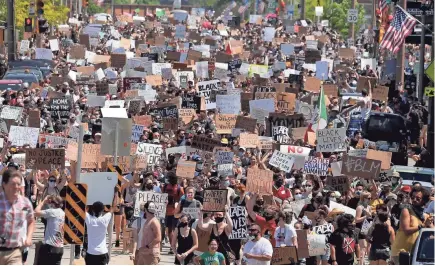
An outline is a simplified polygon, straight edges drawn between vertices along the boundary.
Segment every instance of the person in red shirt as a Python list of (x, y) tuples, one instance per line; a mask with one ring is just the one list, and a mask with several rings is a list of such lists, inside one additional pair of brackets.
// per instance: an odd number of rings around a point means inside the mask
[[(271, 205), (264, 210), (264, 217), (258, 214), (254, 210), (254, 206), (258, 198), (258, 194), (254, 193), (252, 197), (248, 201), (246, 205), (247, 211), (250, 219), (261, 227), (261, 234), (267, 238), (266, 235), (268, 235), (272, 246), (275, 246), (274, 232), (275, 232), (277, 225), (275, 220), (277, 216), (277, 211), (273, 208), (276, 207)], [(267, 230), (269, 233), (265, 234)]]
[(280, 174), (275, 174), (274, 177), (275, 182), (273, 188), (272, 187), (273, 192), (273, 196), (278, 198), (282, 200), (288, 199), (292, 199), (292, 195), (290, 189), (285, 188), (284, 183), (284, 177)]

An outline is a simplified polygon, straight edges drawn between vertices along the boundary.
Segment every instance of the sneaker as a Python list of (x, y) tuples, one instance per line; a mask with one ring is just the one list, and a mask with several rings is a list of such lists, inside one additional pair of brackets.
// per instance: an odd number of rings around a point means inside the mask
[(116, 240), (115, 247), (119, 247), (120, 245), (120, 240)]

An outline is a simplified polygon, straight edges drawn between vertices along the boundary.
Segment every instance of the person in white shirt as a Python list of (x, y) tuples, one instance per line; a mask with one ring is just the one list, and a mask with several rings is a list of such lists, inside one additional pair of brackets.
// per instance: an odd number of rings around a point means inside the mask
[(274, 234), (274, 238), (276, 241), (276, 247), (287, 246), (296, 246), (297, 249), (297, 235), (294, 227), (290, 224), (291, 220), (291, 213), (278, 212), (278, 216), (279, 222)]
[(243, 251), (244, 257), (247, 261), (246, 265), (270, 265), (271, 260), (273, 253), (273, 248), (271, 242), (265, 238), (261, 237), (261, 227), (256, 224), (251, 224), (249, 231), (249, 236), (250, 240), (245, 244)]
[(112, 217), (112, 212), (113, 208), (111, 208), (111, 212), (103, 214), (104, 210), (104, 205), (101, 201), (97, 201), (91, 206), (89, 214), (87, 211), (85, 222), (87, 227), (88, 239), (88, 248), (86, 252), (85, 261), (86, 265), (106, 265), (109, 263), (109, 259), (108, 250), (106, 244), (106, 239), (107, 229)]

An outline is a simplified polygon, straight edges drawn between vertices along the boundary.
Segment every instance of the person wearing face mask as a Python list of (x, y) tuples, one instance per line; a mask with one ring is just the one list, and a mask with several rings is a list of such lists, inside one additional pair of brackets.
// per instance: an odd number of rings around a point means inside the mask
[(236, 194), (233, 188), (230, 187), (230, 181), (228, 176), (220, 176), (220, 181), (219, 188), (222, 189), (226, 189), (228, 190), (227, 197), (228, 198), (227, 202), (230, 202), (235, 198)]
[(295, 188), (294, 191), (294, 199), (295, 201), (300, 200), (304, 198), (303, 195), (303, 194), (300, 188)]
[(211, 232), (210, 236), (210, 240), (216, 239), (219, 245), (218, 250), (220, 252), (224, 255), (227, 266), (230, 264), (229, 253), (232, 253), (234, 256), (234, 252), (229, 245), (229, 236), (231, 235), (233, 226), (232, 220), (229, 214), (227, 205), (225, 208), (225, 214), (222, 212), (218, 212), (214, 213), (214, 220), (216, 224), (213, 225), (209, 224), (204, 224), (203, 220), (203, 216), (201, 214), (199, 217), (198, 227), (203, 230)]
[(254, 206), (257, 201), (258, 198), (259, 200), (259, 195), (255, 192), (247, 203), (246, 208), (249, 216), (252, 220), (256, 224), (260, 225), (262, 235), (264, 235), (268, 230), (271, 244), (275, 246), (275, 241), (274, 234), (277, 226), (275, 221), (276, 211), (275, 206), (270, 206), (263, 211), (263, 216), (262, 216), (257, 212), (259, 211), (254, 211)]
[(355, 230), (355, 227), (353, 223), (354, 217), (349, 214), (343, 214), (337, 218), (337, 224), (338, 228), (333, 232), (327, 242), (330, 244), (330, 252), (331, 250), (330, 259), (333, 265), (353, 265), (355, 254), (358, 259), (360, 256), (359, 252), (358, 237), (358, 230)]
[(245, 245), (243, 251), (243, 255), (248, 265), (270, 265), (271, 260), (273, 253), (273, 247), (270, 241), (263, 237), (262, 238), (262, 234), (260, 225), (254, 223), (250, 226), (248, 230), (249, 234), (249, 241)]
[(420, 229), (424, 227), (429, 228), (434, 228), (433, 218), (424, 212), (424, 207), (429, 200), (430, 193), (425, 188), (419, 187), (414, 187), (410, 193), (412, 202), (412, 204), (408, 207), (403, 208), (400, 217), (399, 229), (396, 234), (396, 239), (392, 245), (392, 249), (391, 253), (392, 259), (395, 265), (399, 265), (399, 254), (401, 251), (412, 252), (413, 248), (419, 234)]
[(175, 208), (174, 217), (178, 219), (183, 215), (183, 209), (186, 208), (199, 208), (201, 207), (201, 203), (197, 200), (194, 198), (195, 194), (195, 189), (192, 187), (187, 187), (185, 191), (186, 191), (186, 193), (180, 201), (180, 202), (175, 204)]
[[(369, 203), (371, 200), (371, 194), (367, 192), (363, 192), (360, 196), (360, 200), (356, 209), (355, 223), (357, 228), (361, 230), (364, 222), (366, 220), (369, 222), (373, 220), (372, 217), (372, 211), (370, 205), (369, 207)], [(360, 233), (358, 237), (359, 244), (360, 248), (360, 253), (361, 257), (359, 259), (360, 262), (363, 262), (367, 246), (366, 235), (362, 233)]]
[(354, 197), (348, 200), (347, 206), (353, 209), (356, 209), (360, 200), (360, 196), (362, 193), (364, 189), (364, 186), (360, 183), (358, 183), (355, 188), (354, 193)]
[(305, 212), (314, 212), (320, 207), (328, 204), (325, 204), (323, 195), (320, 192), (311, 198), (311, 202), (303, 206), (298, 218), (301, 218), (305, 216)]
[(160, 261), (160, 257), (161, 233), (161, 227), (160, 222), (156, 216), (157, 207), (155, 203), (149, 201), (144, 205), (144, 209), (146, 221), (143, 227), (142, 234), (141, 246), (137, 254), (137, 265), (157, 265)]
[(189, 225), (189, 217), (183, 214), (180, 218), (178, 225), (174, 233), (174, 239), (172, 239), (172, 250), (176, 250), (175, 261), (175, 265), (187, 265), (191, 263), (194, 256), (194, 252), (198, 247), (198, 237), (195, 229), (191, 228)]
[[(44, 244), (40, 247), (38, 257), (38, 261), (35, 265), (60, 265), (63, 254), (63, 234), (64, 232), (63, 227), (65, 219), (65, 213), (62, 209), (63, 205), (63, 199), (59, 196), (47, 196), (44, 200), (39, 203), (34, 212), (36, 217), (44, 217), (47, 221), (47, 226), (46, 230), (44, 234)], [(45, 205), (49, 206), (46, 210), (42, 210), (42, 207)]]
[(295, 246), (297, 249), (297, 235), (295, 230), (293, 226), (290, 224), (292, 219), (291, 214), (293, 213), (288, 213), (281, 211), (278, 214), (278, 220), (277, 224), (278, 226), (275, 231), (274, 238), (276, 239), (276, 243), (275, 247), (288, 246)]
[(292, 197), (291, 192), (288, 188), (285, 188), (284, 183), (284, 179), (281, 175), (277, 175), (275, 174), (274, 176), (275, 182), (272, 188), (273, 192), (273, 196), (278, 198), (282, 200), (289, 199), (293, 198)]

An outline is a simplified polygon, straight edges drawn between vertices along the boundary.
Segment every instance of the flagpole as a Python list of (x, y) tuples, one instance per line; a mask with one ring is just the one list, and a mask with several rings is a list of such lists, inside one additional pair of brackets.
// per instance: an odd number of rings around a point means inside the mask
[[(405, 48), (405, 41), (404, 41), (399, 50), (397, 54), (396, 74), (395, 86), (397, 91), (400, 88), (404, 88), (403, 84), (404, 82), (404, 76)], [(406, 9), (406, 4), (407, 4), (406, 0), (400, 0), (399, 4), (395, 6), (395, 8), (399, 8), (403, 10)]]

